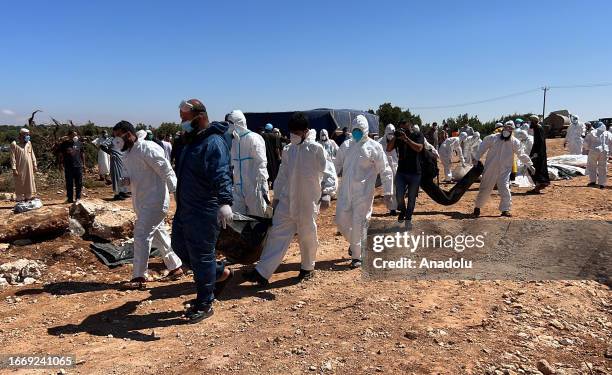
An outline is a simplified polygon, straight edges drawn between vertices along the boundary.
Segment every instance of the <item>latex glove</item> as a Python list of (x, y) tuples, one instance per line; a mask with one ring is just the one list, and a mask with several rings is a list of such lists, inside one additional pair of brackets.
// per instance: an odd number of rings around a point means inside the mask
[(390, 205), (392, 202), (392, 195), (385, 195), (384, 198), (384, 202), (386, 205)]
[(130, 185), (131, 183), (130, 178), (128, 177), (122, 177), (120, 181), (121, 185), (126, 187)]
[(18, 170), (16, 169), (11, 170), (13, 171), (14, 176), (18, 176), (19, 174)]
[(228, 205), (223, 205), (219, 208), (217, 217), (219, 225), (220, 225), (225, 229), (228, 223), (231, 223), (233, 219), (233, 213), (231, 207)]
[(320, 209), (323, 210), (327, 210), (330, 206), (331, 199), (330, 195), (325, 194), (325, 195), (322, 196), (320, 202)]

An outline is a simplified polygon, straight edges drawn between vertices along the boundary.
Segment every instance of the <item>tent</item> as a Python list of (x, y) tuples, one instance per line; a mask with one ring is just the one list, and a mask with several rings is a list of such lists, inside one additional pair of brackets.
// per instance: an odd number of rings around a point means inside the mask
[[(345, 109), (315, 109), (313, 110), (303, 111), (309, 120), (311, 128), (317, 130), (317, 135), (321, 129), (325, 129), (331, 134), (337, 130), (346, 127), (350, 128), (351, 120), (362, 113), (368, 120), (370, 134), (378, 134), (379, 130), (379, 120), (377, 115), (362, 111)], [(244, 114), (247, 120), (247, 125), (250, 130), (257, 131), (263, 128), (267, 123), (271, 123), (275, 127), (279, 128), (283, 134), (288, 134), (288, 122), (294, 111), (288, 112), (272, 112), (256, 113), (248, 112)]]

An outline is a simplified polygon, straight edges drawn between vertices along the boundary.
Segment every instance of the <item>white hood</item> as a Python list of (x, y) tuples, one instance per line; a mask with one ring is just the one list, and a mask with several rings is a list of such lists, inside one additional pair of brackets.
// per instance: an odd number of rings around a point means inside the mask
[(239, 132), (243, 132), (247, 130), (247, 125), (246, 118), (241, 110), (234, 110), (228, 115), (228, 120), (231, 121)]

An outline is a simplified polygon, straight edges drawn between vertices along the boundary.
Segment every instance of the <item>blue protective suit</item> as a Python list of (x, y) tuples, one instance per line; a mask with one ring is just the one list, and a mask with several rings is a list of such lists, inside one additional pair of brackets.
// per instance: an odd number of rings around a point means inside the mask
[(181, 260), (193, 270), (197, 291), (197, 302), (203, 304), (212, 303), (214, 283), (223, 271), (223, 266), (216, 263), (215, 245), (221, 229), (216, 218), (220, 205), (232, 205), (232, 177), (230, 169), (230, 155), (228, 146), (223, 136), (227, 129), (227, 125), (213, 121), (207, 129), (194, 136), (193, 140), (184, 146), (177, 170), (178, 180), (176, 195), (177, 207), (173, 222), (172, 247)]

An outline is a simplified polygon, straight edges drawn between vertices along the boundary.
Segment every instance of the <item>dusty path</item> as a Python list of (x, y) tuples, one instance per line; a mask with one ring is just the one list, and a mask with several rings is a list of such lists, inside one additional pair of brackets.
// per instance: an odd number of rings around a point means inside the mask
[[(536, 361), (546, 359), (560, 374), (612, 374), (612, 347), (612, 294), (607, 286), (591, 281), (502, 282), (490, 281), (366, 281), (361, 279), (359, 270), (348, 270), (347, 242), (336, 235), (332, 209), (319, 217), (320, 243), (316, 278), (304, 283), (295, 283), (299, 267), (298, 244), (292, 243), (287, 259), (274, 276), (269, 289), (262, 290), (241, 282), (239, 273), (215, 307), (215, 317), (196, 325), (185, 325), (181, 318), (183, 302), (193, 297), (193, 288), (188, 278), (172, 283), (151, 283), (147, 291), (120, 291), (115, 283), (129, 277), (130, 267), (108, 270), (87, 249), (90, 243), (68, 236), (41, 243), (11, 248), (0, 253), (0, 262), (26, 257), (43, 260), (49, 267), (42, 284), (0, 290), (0, 353), (75, 353), (79, 364), (66, 372), (87, 374), (288, 373), (347, 373), (482, 374), (497, 369), (499, 374), (536, 373)], [(612, 195), (610, 190), (586, 188), (586, 177), (554, 183), (542, 197), (524, 196), (515, 189), (512, 220), (535, 218), (612, 220)], [(420, 193), (415, 220), (460, 220), (471, 211), (476, 192), (472, 190), (456, 205), (447, 208), (436, 204)], [(497, 220), (497, 196), (493, 197), (483, 212), (484, 220)], [(108, 196), (108, 190), (89, 190), (90, 196)], [(382, 201), (377, 197), (374, 214), (383, 215)], [(552, 153), (559, 153), (560, 140), (550, 141)], [(44, 201), (61, 200), (54, 191)], [(36, 373), (31, 370), (8, 372), (1, 373)], [(161, 270), (156, 260), (151, 268)]]

